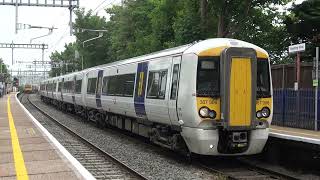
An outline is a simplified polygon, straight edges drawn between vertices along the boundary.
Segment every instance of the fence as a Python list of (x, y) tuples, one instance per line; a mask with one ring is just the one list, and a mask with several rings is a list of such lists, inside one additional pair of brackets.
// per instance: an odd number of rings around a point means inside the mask
[[(274, 111), (272, 124), (280, 126), (284, 126), (288, 127), (299, 128), (314, 130), (315, 128), (315, 124), (314, 120), (315, 114), (314, 102), (315, 94), (315, 90), (311, 89), (305, 89), (296, 91), (289, 89), (279, 90), (274, 90), (274, 97), (273, 101), (274, 107)], [(318, 104), (318, 118), (319, 116), (320, 108)], [(318, 124), (318, 130), (319, 128), (319, 122)], [(317, 101), (319, 102), (320, 97)]]

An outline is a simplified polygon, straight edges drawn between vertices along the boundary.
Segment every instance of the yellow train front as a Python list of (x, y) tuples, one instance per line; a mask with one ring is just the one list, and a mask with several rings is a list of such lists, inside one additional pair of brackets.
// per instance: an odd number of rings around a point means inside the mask
[(25, 84), (24, 87), (24, 93), (27, 93), (28, 94), (33, 92), (32, 85), (30, 84)]
[(261, 48), (249, 43), (237, 40), (229, 39), (214, 39), (212, 40), (199, 42), (185, 51), (182, 60), (180, 76), (179, 93), (177, 109), (182, 129), (181, 133), (190, 151), (194, 153), (205, 155), (246, 155), (260, 153), (262, 150), (267, 140), (272, 117), (272, 88), (271, 81), (270, 64), (267, 52)]

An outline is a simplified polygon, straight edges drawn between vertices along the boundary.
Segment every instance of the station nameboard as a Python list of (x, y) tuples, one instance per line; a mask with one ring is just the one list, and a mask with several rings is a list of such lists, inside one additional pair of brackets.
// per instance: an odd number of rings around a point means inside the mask
[(289, 46), (289, 53), (293, 53), (305, 51), (305, 43), (301, 43), (303, 44), (298, 44)]

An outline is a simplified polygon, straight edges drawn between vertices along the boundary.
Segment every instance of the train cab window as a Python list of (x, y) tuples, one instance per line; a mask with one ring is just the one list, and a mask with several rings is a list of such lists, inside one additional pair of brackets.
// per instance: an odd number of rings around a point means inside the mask
[(77, 94), (81, 94), (81, 92), (82, 80), (76, 80), (75, 89), (75, 93)]
[(178, 87), (179, 77), (179, 64), (175, 64), (173, 68), (172, 82), (171, 91), (170, 99), (172, 100), (176, 100)]
[(271, 96), (270, 89), (270, 80), (269, 67), (269, 63), (267, 59), (260, 59), (260, 57), (257, 61), (257, 98), (269, 97)]
[(200, 57), (198, 61), (197, 76), (197, 89), (196, 93), (198, 97), (218, 97), (220, 94), (220, 64), (219, 57)]
[(87, 94), (95, 94), (96, 90), (96, 86), (97, 78), (90, 78), (88, 79), (87, 90)]
[(153, 71), (149, 72), (148, 84), (147, 97), (147, 98), (156, 99), (165, 99), (166, 88), (167, 76), (167, 70), (162, 70), (160, 71)]

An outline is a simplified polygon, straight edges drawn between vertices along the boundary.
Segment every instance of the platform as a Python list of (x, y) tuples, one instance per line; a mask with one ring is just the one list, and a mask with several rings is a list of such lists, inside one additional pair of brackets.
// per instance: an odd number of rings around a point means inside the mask
[(62, 147), (54, 137), (33, 117), (20, 103), (14, 93), (0, 98), (0, 179), (46, 179), (94, 179), (90, 173)]
[(272, 137), (278, 138), (295, 141), (320, 145), (320, 131), (307, 130), (303, 129), (293, 128), (276, 126), (272, 125), (270, 129), (270, 133), (269, 136)]

